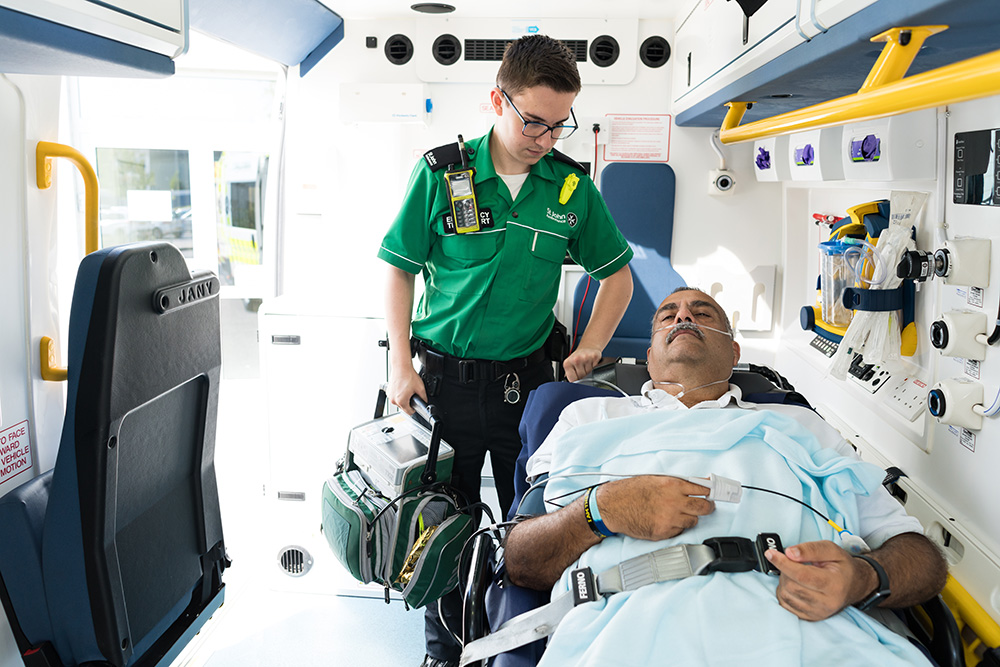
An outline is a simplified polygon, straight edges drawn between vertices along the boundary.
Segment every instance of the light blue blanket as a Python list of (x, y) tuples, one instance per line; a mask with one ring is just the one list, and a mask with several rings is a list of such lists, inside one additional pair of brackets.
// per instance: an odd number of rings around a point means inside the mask
[[(775, 594), (778, 578), (755, 572), (729, 574), (718, 573), (651, 585), (579, 606), (564, 618), (546, 651), (541, 665), (699, 666), (712, 665), (903, 665), (928, 664), (919, 649), (852, 606), (824, 622), (805, 622), (779, 606)], [(583, 425), (565, 434), (555, 450), (546, 496), (549, 500), (611, 478), (600, 473), (628, 475), (658, 473), (706, 477), (710, 472), (750, 485), (779, 491), (808, 503), (853, 532), (858, 526), (857, 498), (877, 488), (884, 474), (876, 466), (849, 459), (820, 447), (812, 434), (795, 420), (768, 410), (702, 409), (651, 413)], [(569, 589), (569, 570), (585, 565), (600, 573), (625, 559), (673, 544), (697, 543), (714, 536), (756, 537), (761, 532), (777, 532), (786, 547), (811, 540), (837, 539), (835, 531), (820, 516), (791, 500), (760, 491), (745, 490), (740, 504), (717, 503), (715, 513), (702, 518), (695, 528), (667, 541), (651, 542), (624, 537), (611, 537), (583, 554), (554, 587), (554, 596)], [(555, 501), (562, 506), (577, 497), (572, 494)], [(593, 473), (597, 476), (576, 476), (572, 473)]]

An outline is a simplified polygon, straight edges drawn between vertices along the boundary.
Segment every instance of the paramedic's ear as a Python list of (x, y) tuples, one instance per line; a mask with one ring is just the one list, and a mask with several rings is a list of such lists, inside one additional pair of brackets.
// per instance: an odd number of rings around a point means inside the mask
[(504, 100), (503, 96), (498, 87), (494, 87), (491, 92), (490, 99), (493, 110), (497, 116), (502, 116), (502, 109)]

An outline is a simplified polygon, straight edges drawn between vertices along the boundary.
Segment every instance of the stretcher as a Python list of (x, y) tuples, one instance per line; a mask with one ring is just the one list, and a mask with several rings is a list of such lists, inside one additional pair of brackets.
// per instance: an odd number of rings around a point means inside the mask
[[(549, 593), (524, 589), (505, 581), (502, 557), (497, 565), (493, 559), (497, 549), (489, 532), (484, 530), (476, 535), (469, 546), (471, 568), (461, 584), (465, 602), (462, 636), (466, 645), (495, 630), (506, 621), (549, 602)], [(582, 397), (620, 393), (636, 394), (642, 383), (648, 378), (642, 365), (617, 364), (595, 371), (592, 385), (546, 385), (530, 395), (520, 432), (526, 448), (519, 460), (516, 480), (517, 497), (509, 519), (516, 520), (518, 511), (531, 514), (543, 511), (540, 505), (530, 508), (527, 502), (517, 507), (528, 485), (523, 478), (524, 465), (529, 455), (543, 440), (557, 420), (562, 407)], [(996, 648), (980, 646), (976, 656), (968, 661), (954, 613), (939, 595), (918, 607), (904, 610), (905, 621), (928, 657), (941, 666), (955, 667), (983, 660), (982, 664), (998, 664)], [(808, 402), (771, 369), (743, 366), (735, 370), (731, 382), (741, 387), (745, 401), (798, 404), (809, 410)], [(544, 649), (545, 641), (538, 641), (499, 655), (490, 662), (495, 667), (511, 667), (536, 664)]]

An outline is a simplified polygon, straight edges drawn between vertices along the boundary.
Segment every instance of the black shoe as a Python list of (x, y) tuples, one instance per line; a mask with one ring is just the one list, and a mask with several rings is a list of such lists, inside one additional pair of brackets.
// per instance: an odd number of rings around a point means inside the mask
[(459, 661), (440, 660), (425, 654), (425, 658), (419, 667), (459, 667)]

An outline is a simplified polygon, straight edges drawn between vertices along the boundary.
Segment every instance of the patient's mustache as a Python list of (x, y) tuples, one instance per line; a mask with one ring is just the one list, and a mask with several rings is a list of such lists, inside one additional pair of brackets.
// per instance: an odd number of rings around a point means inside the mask
[(705, 339), (705, 335), (701, 330), (699, 326), (692, 322), (681, 322), (672, 326), (672, 330), (668, 333), (666, 342), (669, 344), (671, 342), (679, 335), (681, 331), (693, 331), (699, 338), (703, 340)]

